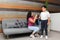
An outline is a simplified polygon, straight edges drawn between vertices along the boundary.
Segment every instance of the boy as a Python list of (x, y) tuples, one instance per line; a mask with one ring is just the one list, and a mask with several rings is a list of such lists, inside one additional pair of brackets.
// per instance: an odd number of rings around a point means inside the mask
[(40, 38), (44, 37), (43, 36), (43, 32), (45, 29), (45, 36), (46, 34), (45, 38), (48, 39), (48, 28), (47, 30), (49, 23), (50, 25), (50, 15), (48, 11), (47, 10), (46, 6), (42, 6), (42, 11), (40, 15), (41, 21), (41, 37)]

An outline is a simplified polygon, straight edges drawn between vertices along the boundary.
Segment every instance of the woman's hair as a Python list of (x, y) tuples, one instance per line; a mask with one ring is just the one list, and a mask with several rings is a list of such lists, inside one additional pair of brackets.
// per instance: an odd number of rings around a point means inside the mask
[(28, 19), (32, 16), (30, 15), (32, 14), (30, 10), (27, 15), (27, 21), (28, 23)]
[(30, 15), (32, 14), (30, 10), (27, 15), (27, 27), (28, 25), (28, 19), (33, 16)]

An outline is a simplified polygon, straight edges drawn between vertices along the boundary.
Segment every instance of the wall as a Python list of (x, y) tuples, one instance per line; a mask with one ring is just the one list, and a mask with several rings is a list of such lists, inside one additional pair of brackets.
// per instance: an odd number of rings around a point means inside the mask
[(51, 30), (60, 31), (60, 13), (52, 13), (51, 16)]
[[(25, 12), (13, 11), (0, 11), (0, 21), (4, 19), (11, 18), (11, 19), (14, 18), (26, 18), (26, 14), (29, 12)], [(2, 29), (1, 31), (2, 27), (0, 22), (0, 32), (2, 32)]]
[[(15, 18), (19, 19), (22, 18), (26, 18), (26, 16), (28, 12), (29, 11), (0, 11), (0, 21), (2, 21), (4, 19), (12, 18), (10, 19)], [(2, 31), (2, 29), (1, 31), (2, 27), (0, 22), (0, 34)], [(32, 12), (35, 13), (40, 13), (38, 12)]]
[[(0, 0), (0, 21), (4, 20), (2, 19), (11, 18), (23, 18), (21, 17), (26, 18), (26, 15), (27, 13), (24, 9), (28, 9), (28, 11), (31, 10), (36, 10), (34, 11), (39, 10), (40, 10), (40, 5), (43, 5), (40, 3), (32, 2), (20, 0)], [(21, 9), (19, 10), (23, 9), (24, 11), (16, 11), (18, 9)], [(0, 22), (0, 24), (0, 31), (1, 33), (1, 29), (2, 27)], [(8, 8), (10, 11), (7, 11)], [(14, 10), (15, 10), (15, 11), (11, 11)], [(4, 9), (5, 7), (5, 11)], [(2, 8), (2, 9), (1, 10), (1, 8)]]
[[(23, 18), (21, 17), (25, 18), (27, 13), (29, 12), (25, 12), (13, 11), (0, 11), (0, 17), (3, 17), (4, 20), (4, 16), (6, 18)], [(60, 19), (59, 16), (60, 18), (60, 13), (51, 13), (51, 30), (60, 31)], [(1, 23), (0, 25), (0, 33), (1, 31)], [(37, 13), (36, 11), (35, 13)]]
[(0, 8), (5, 8), (14, 9), (18, 9), (31, 10), (40, 10), (40, 8), (41, 10), (40, 5), (43, 5), (40, 3), (32, 2), (20, 0), (1, 0), (0, 3)]
[[(10, 10), (10, 8), (13, 9), (25, 9), (36, 10), (40, 10), (41, 8), (40, 7), (44, 4), (42, 3), (32, 2), (20, 0), (0, 0), (0, 8), (3, 8), (8, 8), (6, 10), (9, 8)], [(1, 9), (0, 10), (0, 21), (5, 18), (17, 18), (24, 17), (22, 16), (21, 15), (26, 15), (27, 12), (23, 12), (15, 11), (4, 11), (2, 10), (1, 12)], [(56, 18), (54, 17), (55, 15), (56, 14), (51, 14), (52, 16), (51, 17), (52, 21), (52, 25), (51, 29), (55, 29), (54, 26), (54, 22), (55, 22), (53, 18)], [(58, 8), (59, 10), (59, 7), (58, 6), (50, 5), (50, 4), (47, 6), (52, 6), (53, 8), (53, 6)], [(1, 22), (0, 24), (0, 30), (1, 28)], [(49, 9), (52, 10), (52, 8)], [(53, 17), (53, 15), (54, 15), (54, 16)], [(27, 16), (24, 16), (25, 17)]]
[[(0, 0), (0, 8), (8, 8), (14, 9), (18, 9), (31, 10), (36, 10), (34, 11), (38, 10), (36, 11), (41, 11), (41, 6), (45, 4), (45, 2), (39, 2), (35, 1), (35, 2), (32, 0), (30, 1), (26, 0), (28, 1), (24, 0)], [(48, 8), (49, 11), (52, 12), (60, 12), (60, 6), (49, 3)], [(41, 0), (41, 1), (42, 1), (43, 0)], [(0, 9), (0, 10), (1, 10), (2, 9)]]

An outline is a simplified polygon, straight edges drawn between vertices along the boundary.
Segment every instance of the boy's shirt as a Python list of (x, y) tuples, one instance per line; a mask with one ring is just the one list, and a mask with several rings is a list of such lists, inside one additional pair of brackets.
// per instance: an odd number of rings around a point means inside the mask
[(48, 18), (49, 16), (50, 18), (50, 13), (47, 11), (43, 12), (42, 11), (40, 15), (41, 19), (42, 20), (47, 20)]

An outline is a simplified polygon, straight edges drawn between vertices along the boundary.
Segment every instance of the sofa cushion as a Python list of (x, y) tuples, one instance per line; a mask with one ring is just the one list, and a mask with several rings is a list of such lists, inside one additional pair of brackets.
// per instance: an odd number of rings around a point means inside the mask
[(26, 33), (33, 32), (27, 28), (12, 28), (10, 29), (4, 29), (3, 31), (5, 35), (17, 34)]

